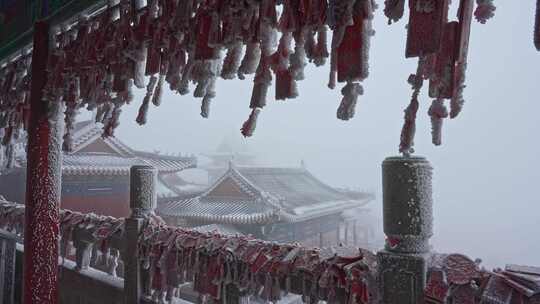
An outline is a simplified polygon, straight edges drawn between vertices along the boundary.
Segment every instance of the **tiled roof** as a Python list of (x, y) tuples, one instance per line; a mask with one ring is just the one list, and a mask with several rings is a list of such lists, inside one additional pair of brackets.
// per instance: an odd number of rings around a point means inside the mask
[[(73, 150), (70, 154), (76, 153), (97, 139), (102, 137), (103, 131), (103, 125), (100, 123), (95, 123), (91, 121), (85, 121), (76, 123), (73, 135)], [(124, 157), (133, 157), (134, 155), (131, 149), (115, 137), (108, 137), (103, 139), (110, 147), (120, 155)]]
[(85, 153), (83, 154), (72, 154), (63, 156), (63, 162), (62, 173), (65, 175), (129, 175), (130, 166), (145, 164), (139, 158), (127, 158), (108, 154), (94, 153)]
[(136, 157), (123, 157), (106, 153), (78, 153), (74, 154), (68, 154), (63, 156), (63, 174), (72, 175), (128, 175), (132, 165), (151, 165), (161, 173), (170, 173), (180, 171), (184, 169), (193, 167), (195, 164), (186, 159), (170, 160), (164, 160)]
[(280, 199), (288, 210), (308, 205), (309, 206), (320, 203), (342, 201), (350, 200), (350, 197), (344, 193), (333, 188), (325, 184), (312, 175), (309, 171), (304, 168), (278, 168), (256, 167), (236, 167), (240, 174), (260, 189), (269, 193)]
[(83, 121), (76, 124), (74, 129), (73, 140), (73, 152), (64, 155), (63, 166), (63, 173), (71, 175), (127, 175), (131, 166), (139, 164), (144, 164), (153, 166), (161, 173), (171, 173), (180, 171), (188, 168), (192, 168), (196, 167), (196, 157), (169, 156), (152, 153), (133, 150), (115, 137), (101, 138), (117, 154), (107, 153), (80, 152), (82, 149), (101, 137), (103, 133), (103, 124), (90, 121)]
[[(331, 214), (339, 213), (345, 210), (361, 207), (367, 204), (372, 198), (368, 196), (364, 199), (352, 199), (345, 194), (330, 187), (319, 181), (303, 168), (236, 168), (232, 165), (227, 172), (212, 186), (202, 194), (190, 198), (182, 197), (163, 199), (158, 205), (158, 210), (161, 214), (216, 223), (236, 223), (240, 224), (273, 222), (282, 220), (289, 222), (302, 221)], [(215, 189), (219, 189), (225, 181), (233, 182), (235, 190), (229, 194), (224, 190), (216, 194)]]
[(161, 172), (166, 173), (171, 173), (180, 171), (186, 169), (191, 168), (195, 168), (197, 165), (197, 159), (194, 157), (172, 156), (140, 151), (133, 151), (134, 155), (138, 158), (143, 160), (146, 163), (156, 168)]
[(181, 200), (173, 199), (160, 201), (158, 205), (159, 213), (166, 216), (176, 216), (181, 215), (182, 218), (199, 220), (213, 223), (232, 224), (262, 224), (275, 221), (278, 217), (278, 212), (266, 204), (260, 203), (260, 204), (249, 201), (221, 200), (195, 197)]

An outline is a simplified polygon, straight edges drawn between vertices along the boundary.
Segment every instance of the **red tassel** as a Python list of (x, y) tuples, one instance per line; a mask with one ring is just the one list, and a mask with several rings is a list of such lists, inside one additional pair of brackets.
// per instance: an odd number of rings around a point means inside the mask
[(255, 131), (258, 117), (261, 111), (261, 108), (254, 108), (251, 113), (248, 119), (243, 125), (241, 129), (241, 132), (244, 137), (251, 137)]
[(457, 59), (458, 50), (456, 48), (458, 45), (458, 38), (459, 22), (450, 22), (445, 25), (444, 30), (444, 34), (439, 53), (436, 58), (435, 69), (435, 73), (430, 82), (429, 96), (433, 98), (452, 98), (455, 86), (455, 67)]
[(214, 55), (214, 48), (210, 47), (209, 44), (210, 32), (212, 24), (212, 18), (207, 11), (203, 11), (202, 9), (199, 9), (196, 26), (197, 30), (195, 50), (195, 60), (206, 60), (213, 59)]
[(385, 5), (384, 12), (385, 16), (389, 18), (389, 19), (388, 23), (391, 24), (392, 22), (396, 22), (398, 21), (403, 17), (405, 4), (405, 0), (385, 0)]
[(337, 55), (338, 60), (337, 63), (337, 78), (338, 82), (355, 81), (363, 79), (362, 75), (363, 75), (367, 72), (362, 69), (366, 66), (363, 61), (362, 55), (363, 41), (363, 37), (366, 33), (366, 28), (364, 20), (366, 17), (362, 11), (356, 11), (353, 15), (354, 24), (350, 26), (346, 27), (342, 41), (338, 48)]

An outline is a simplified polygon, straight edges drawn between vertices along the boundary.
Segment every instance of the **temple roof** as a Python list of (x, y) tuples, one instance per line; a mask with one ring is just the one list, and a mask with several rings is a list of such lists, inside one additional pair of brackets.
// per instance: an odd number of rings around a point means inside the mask
[(374, 197), (366, 192), (363, 198), (356, 197), (352, 198), (345, 193), (334, 189), (320, 181), (304, 168), (274, 168), (252, 167), (238, 167), (230, 166), (226, 173), (202, 194), (191, 197), (181, 197), (161, 199), (158, 205), (158, 212), (167, 216), (174, 216), (214, 223), (239, 224), (260, 224), (280, 221), (291, 222), (302, 221), (327, 215), (339, 213), (352, 208), (360, 208), (369, 203)]
[(135, 165), (151, 165), (157, 169), (159, 173), (166, 173), (178, 171), (195, 166), (193, 162), (184, 159), (170, 160), (159, 160), (137, 157), (123, 157), (111, 154), (103, 153), (82, 153), (80, 154), (69, 154), (63, 156), (63, 164), (62, 171), (64, 175), (128, 175), (131, 167)]
[(161, 173), (174, 173), (188, 168), (192, 168), (196, 167), (196, 157), (162, 155), (158, 153), (145, 152), (132, 149), (117, 138), (113, 136), (106, 138), (102, 137), (102, 133), (103, 125), (89, 120), (80, 122), (75, 125), (73, 137), (73, 150), (69, 153), (64, 154), (63, 163), (63, 173), (71, 175), (124, 175), (129, 174), (130, 167), (134, 165), (150, 165), (154, 167)]

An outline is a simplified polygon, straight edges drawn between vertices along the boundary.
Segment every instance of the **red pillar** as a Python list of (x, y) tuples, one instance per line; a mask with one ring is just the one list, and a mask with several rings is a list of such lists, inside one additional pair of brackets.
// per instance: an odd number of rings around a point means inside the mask
[(43, 91), (47, 78), (46, 66), (49, 53), (49, 37), (50, 27), (48, 21), (38, 21), (34, 28), (34, 42), (33, 46), (30, 115), (28, 133), (27, 172), (24, 253), (24, 303), (54, 304), (58, 302), (58, 251), (59, 229), (59, 206), (61, 190), (61, 149), (63, 128), (62, 105), (50, 105), (43, 97)]

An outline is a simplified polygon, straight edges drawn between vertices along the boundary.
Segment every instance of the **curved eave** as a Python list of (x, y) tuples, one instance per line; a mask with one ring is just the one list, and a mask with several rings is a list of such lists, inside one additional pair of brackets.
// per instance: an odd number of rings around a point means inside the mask
[(177, 217), (182, 219), (199, 221), (208, 223), (225, 224), (249, 225), (252, 224), (266, 224), (274, 222), (278, 219), (278, 215), (273, 212), (255, 214), (243, 215), (221, 215), (199, 214), (172, 214), (165, 212), (159, 212), (162, 216)]
[(339, 201), (327, 202), (309, 206), (296, 208), (290, 211), (281, 210), (280, 215), (280, 220), (287, 222), (299, 222), (309, 220), (316, 218), (333, 214), (341, 213), (341, 212), (352, 209), (361, 208), (368, 204), (369, 200), (365, 201), (351, 200), (347, 200), (343, 201)]

